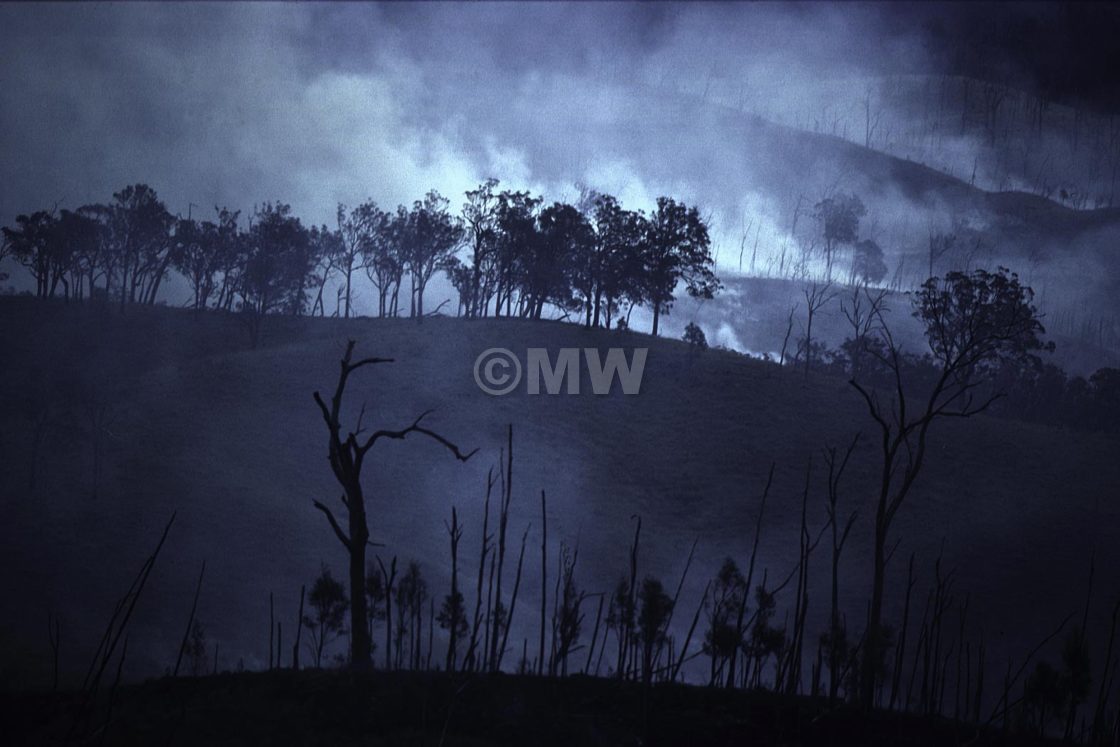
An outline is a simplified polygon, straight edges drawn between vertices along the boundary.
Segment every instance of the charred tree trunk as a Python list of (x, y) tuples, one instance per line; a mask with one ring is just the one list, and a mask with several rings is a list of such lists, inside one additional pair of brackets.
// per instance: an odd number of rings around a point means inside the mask
[(400, 430), (378, 430), (360, 441), (358, 435), (362, 430), (360, 414), (355, 430), (344, 436), (341, 421), (342, 402), (348, 378), (353, 372), (366, 365), (392, 362), (392, 359), (368, 358), (351, 362), (355, 342), (350, 340), (340, 364), (340, 372), (336, 388), (329, 405), (315, 391), (314, 399), (321, 411), (329, 433), (328, 458), (332, 471), (343, 490), (340, 500), (347, 513), (346, 531), (326, 505), (316, 500), (312, 504), (325, 515), (333, 531), (348, 553), (351, 607), (351, 667), (358, 672), (372, 668), (366, 587), (366, 548), (369, 542), (369, 534), (364, 495), (361, 483), (361, 473), (365, 458), (377, 441), (384, 438), (401, 440), (413, 432), (426, 436), (448, 449), (459, 461), (466, 461), (475, 451), (463, 454), (456, 445), (437, 433), (420, 425), (428, 412), (423, 413), (409, 426)]

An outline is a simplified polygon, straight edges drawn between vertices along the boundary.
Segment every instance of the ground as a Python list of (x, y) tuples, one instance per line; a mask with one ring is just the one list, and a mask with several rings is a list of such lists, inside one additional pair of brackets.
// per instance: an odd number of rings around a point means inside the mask
[[(464, 527), (460, 573), (474, 579), (486, 472), (497, 463), (510, 423), (516, 439), (510, 544), (528, 528), (526, 571), (510, 637), (513, 650), (538, 635), (540, 492), (547, 492), (550, 566), (562, 543), (579, 548), (576, 582), (590, 593), (610, 591), (624, 572), (636, 515), (644, 521), (638, 571), (676, 587), (692, 542), (699, 542), (671, 632), (681, 641), (706, 584), (728, 555), (745, 565), (767, 471), (777, 465), (760, 545), (759, 574), (781, 580), (793, 569), (806, 465), (813, 462), (808, 518), (813, 528), (824, 526), (823, 448), (865, 434), (842, 486), (841, 509), (861, 512), (841, 566), (841, 599), (853, 626), (862, 620), (869, 583), (870, 520), (877, 462), (867, 414), (843, 378), (780, 369), (773, 364), (714, 349), (696, 357), (680, 341), (531, 321), (269, 319), (260, 348), (249, 348), (247, 332), (235, 317), (162, 308), (101, 308), (0, 298), (0, 351), (7, 427), (0, 435), (6, 468), (0, 474), (5, 520), (0, 532), (0, 564), (11, 570), (0, 627), (0, 681), (15, 689), (49, 686), (48, 613), (61, 620), (63, 686), (75, 686), (114, 605), (174, 510), (178, 518), (130, 628), (127, 682), (160, 675), (174, 662), (201, 564), (208, 563), (198, 611), (221, 671), (260, 670), (266, 665), (270, 593), (288, 636), (294, 628), (301, 585), (309, 585), (324, 563), (343, 576), (344, 552), (311, 501), (337, 502), (339, 492), (327, 465), (325, 430), (310, 393), (332, 389), (347, 338), (357, 339), (357, 354), (393, 357), (396, 363), (362, 370), (348, 392), (348, 417), (367, 404), (366, 427), (400, 427), (430, 408), (429, 424), (477, 455), (464, 465), (424, 441), (391, 442), (372, 453), (365, 477), (376, 556), (419, 561), (437, 604), (447, 590), (450, 565), (444, 523), (455, 504)], [(1089, 563), (1096, 554), (1096, 593), (1089, 617), (1094, 657), (1102, 648), (1114, 589), (1120, 586), (1120, 511), (1115, 440), (1099, 435), (987, 417), (937, 424), (927, 468), (896, 523), (898, 550), (888, 578), (888, 620), (900, 620), (907, 557), (914, 555), (918, 582), (911, 617), (918, 618), (938, 555), (944, 572), (954, 568), (956, 601), (969, 597), (968, 636), (984, 638), (995, 683), (1063, 618), (1084, 605)], [(529, 396), (523, 390), (498, 399), (479, 392), (471, 372), (474, 359), (485, 349), (649, 347), (647, 369), (639, 396)], [(823, 632), (828, 585), (828, 555), (822, 550), (811, 560), (809, 641)], [(104, 471), (94, 485), (90, 407), (104, 401), (113, 415), (103, 430)], [(45, 402), (49, 418), (30, 488), (31, 435)], [(791, 602), (787, 592), (778, 598), (778, 623)], [(704, 681), (703, 657), (688, 679)], [(436, 631), (437, 658), (445, 633)]]
[[(118, 690), (108, 726), (102, 729), (107, 712), (103, 703), (88, 737), (75, 738), (73, 744), (174, 745), (434, 745), (482, 747), (488, 745), (578, 745), (612, 747), (705, 745), (740, 746), (848, 745), (906, 747), (945, 745), (1040, 745), (1038, 740), (1005, 738), (998, 729), (980, 730), (953, 722), (882, 713), (870, 716), (845, 705), (831, 711), (807, 698), (778, 697), (768, 693), (667, 685), (650, 687), (601, 678), (575, 677), (559, 679), (509, 675), (449, 677), (437, 674), (381, 673), (363, 677), (337, 672), (276, 672), (229, 674), (198, 678), (162, 679)], [(20, 695), (0, 700), (8, 745), (42, 745), (60, 742), (70, 728), (78, 696)]]

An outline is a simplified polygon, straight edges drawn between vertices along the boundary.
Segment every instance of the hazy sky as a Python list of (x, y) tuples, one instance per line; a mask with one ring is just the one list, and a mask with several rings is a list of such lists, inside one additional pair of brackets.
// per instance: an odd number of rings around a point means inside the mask
[[(667, 92), (687, 92), (714, 101), (764, 95), (792, 108), (815, 105), (813, 87), (823, 81), (857, 84), (865, 76), (983, 64), (1014, 80), (1037, 80), (1037, 71), (1022, 69), (1017, 45), (990, 45), (978, 64), (953, 41), (980, 30), (1053, 26), (1054, 8), (995, 6), (979, 13), (987, 27), (961, 6), (826, 4), (787, 5), (563, 4), (127, 4), (0, 5), (5, 50), (0, 63), (0, 130), (4, 155), (0, 172), (0, 220), (55, 203), (67, 206), (106, 200), (126, 183), (149, 182), (177, 214), (227, 205), (244, 209), (264, 200), (288, 201), (307, 222), (332, 222), (336, 203), (372, 198), (389, 205), (410, 201), (435, 187), (458, 205), (463, 191), (488, 176), (559, 199), (572, 196), (577, 181), (616, 193), (630, 206), (645, 207), (661, 192), (701, 202), (715, 193), (738, 200), (742, 184), (710, 182), (711, 167), (745, 148), (716, 132), (663, 129), (631, 138), (619, 124), (636, 118), (656, 121), (668, 105)], [(691, 153), (684, 167), (658, 169), (658, 154)]]

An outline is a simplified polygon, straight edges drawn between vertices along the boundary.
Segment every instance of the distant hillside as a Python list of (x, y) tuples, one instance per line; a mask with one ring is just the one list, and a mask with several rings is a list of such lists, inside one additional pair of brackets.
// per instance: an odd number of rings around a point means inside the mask
[[(680, 299), (672, 313), (661, 321), (666, 335), (679, 337), (689, 321), (699, 324), (712, 344), (761, 355), (765, 353), (778, 359), (788, 328), (790, 332), (786, 356), (796, 354), (798, 340), (804, 337), (806, 320), (805, 290), (813, 282), (779, 278), (723, 277), (724, 290), (712, 300)], [(1071, 317), (1060, 312), (1049, 314), (1042, 312), (1047, 339), (1056, 342), (1055, 352), (1041, 356), (1046, 361), (1059, 366), (1070, 375), (1088, 376), (1101, 367), (1120, 367), (1120, 339), (1102, 338), (1096, 322), (1084, 330), (1085, 318)], [(852, 328), (842, 309), (851, 305), (852, 288), (837, 282), (833, 289), (836, 296), (815, 314), (813, 338), (834, 350), (852, 335)], [(903, 292), (889, 292), (886, 298), (887, 320), (894, 337), (910, 351), (919, 352), (927, 349), (922, 325), (912, 317), (912, 299)], [(632, 319), (632, 325), (646, 330), (648, 325), (643, 314), (640, 324)], [(793, 325), (789, 326), (791, 309)]]
[[(824, 522), (821, 448), (871, 431), (857, 398), (843, 380), (782, 370), (771, 364), (715, 350), (693, 358), (681, 342), (552, 323), (519, 321), (270, 319), (260, 349), (247, 349), (248, 334), (234, 317), (159, 309), (90, 308), (4, 297), (0, 302), (2, 448), (0, 563), (13, 570), (5, 597), (20, 613), (0, 615), (0, 682), (42, 684), (49, 655), (43, 621), (48, 610), (63, 618), (63, 668), (71, 674), (87, 663), (95, 636), (173, 510), (180, 516), (130, 632), (128, 675), (159, 674), (174, 661), (199, 565), (208, 562), (199, 615), (221, 652), (222, 668), (259, 667), (265, 662), (269, 591), (289, 631), (301, 584), (310, 583), (324, 562), (341, 571), (344, 554), (311, 500), (336, 501), (338, 490), (327, 467), (325, 431), (310, 393), (332, 388), (346, 338), (357, 339), (360, 353), (397, 359), (357, 374), (346, 396), (350, 418), (366, 403), (366, 427), (400, 427), (431, 407), (430, 425), (478, 455), (464, 465), (423, 441), (390, 442), (373, 453), (365, 477), (377, 554), (420, 560), (434, 595), (446, 594), (449, 559), (443, 522), (455, 504), (465, 527), (461, 572), (475, 574), (484, 483), (512, 422), (515, 439), (511, 543), (531, 524), (527, 555), (538, 558), (541, 489), (547, 491), (550, 555), (564, 542), (579, 546), (578, 582), (590, 591), (609, 591), (623, 571), (636, 514), (644, 521), (639, 569), (675, 585), (693, 539), (700, 543), (682, 602), (691, 616), (704, 585), (728, 553), (745, 562), (757, 503), (771, 462), (777, 465), (759, 560), (773, 581), (792, 569), (806, 462), (814, 460), (808, 517), (815, 528)], [(1018, 656), (1082, 601), (1084, 573), (1094, 550), (1100, 589), (1120, 584), (1120, 508), (1112, 498), (1120, 479), (1115, 441), (1092, 435), (984, 417), (936, 425), (927, 468), (900, 520), (891, 588), (898, 592), (907, 556), (915, 552), (923, 585), (940, 550), (983, 615), (990, 662)], [(649, 347), (641, 395), (529, 396), (522, 390), (498, 399), (479, 392), (471, 371), (475, 359), (485, 349)], [(858, 449), (843, 487), (843, 505), (861, 510), (844, 565), (843, 595), (850, 620), (861, 620), (867, 586), (870, 503), (877, 465), (869, 436)], [(539, 578), (536, 560), (527, 569), (510, 644), (535, 636)], [(825, 555), (814, 556), (812, 636), (822, 631)], [(100, 433), (105, 465), (96, 496), (92, 486), (94, 433)], [(36, 425), (42, 435), (35, 488), (28, 487)], [(1092, 610), (1095, 624), (1106, 615), (1103, 604)]]

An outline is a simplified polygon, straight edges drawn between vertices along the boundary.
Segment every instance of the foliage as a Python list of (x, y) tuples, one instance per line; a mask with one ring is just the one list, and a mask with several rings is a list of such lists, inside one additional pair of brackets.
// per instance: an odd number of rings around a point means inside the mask
[(312, 613), (304, 616), (302, 623), (311, 632), (313, 649), (317, 668), (321, 666), (324, 651), (329, 643), (345, 634), (344, 620), (350, 604), (343, 584), (334, 578), (329, 568), (324, 565), (311, 590), (308, 599)]
[(990, 372), (1004, 361), (1036, 363), (1035, 351), (1053, 351), (1054, 343), (1042, 343), (1040, 337), (1045, 331), (1033, 302), (1033, 289), (1021, 284), (1017, 275), (1002, 267), (994, 273), (981, 269), (968, 273), (956, 271), (947, 273), (943, 278), (929, 278), (916, 295), (913, 315), (923, 323), (930, 349), (941, 370), (950, 370), (965, 382), (978, 373)]
[(708, 349), (708, 344), (703, 329), (693, 322), (690, 322), (686, 327), (682, 338), (689, 346), (691, 352), (702, 352)]

